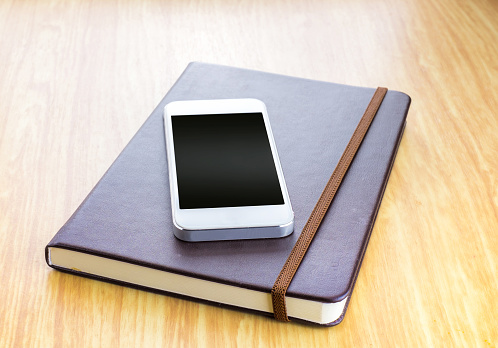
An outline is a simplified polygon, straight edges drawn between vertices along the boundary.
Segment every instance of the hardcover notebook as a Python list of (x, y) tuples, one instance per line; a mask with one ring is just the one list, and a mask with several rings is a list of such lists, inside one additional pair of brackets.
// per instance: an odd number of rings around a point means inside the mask
[[(45, 252), (47, 264), (62, 271), (192, 299), (244, 309), (272, 316), (271, 289), (278, 275), (367, 106), (375, 89), (341, 85), (236, 68), (200, 63), (191, 63), (77, 210), (47, 245)], [(180, 241), (173, 236), (166, 154), (162, 114), (164, 106), (170, 101), (196, 99), (220, 99), (224, 98), (254, 98), (262, 100), (266, 105), (295, 217), (294, 233), (286, 238), (263, 240), (246, 240), (191, 243)], [(286, 294), (287, 309), (290, 320), (325, 325), (336, 325), (343, 319), (374, 223), (402, 135), (411, 98), (400, 92), (388, 91), (361, 145)]]

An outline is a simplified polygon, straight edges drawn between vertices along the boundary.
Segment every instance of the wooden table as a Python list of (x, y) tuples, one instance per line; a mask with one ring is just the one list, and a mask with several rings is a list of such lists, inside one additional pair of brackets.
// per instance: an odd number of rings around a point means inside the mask
[[(25, 1), (0, 1), (0, 347), (73, 346), (83, 347), (148, 346), (356, 346), (458, 346), (485, 347), (498, 346), (498, 1), (407, 0), (207, 1)], [(338, 327), (324, 328), (282, 323), (259, 316), (187, 301), (60, 273), (49, 268), (44, 261), (44, 246), (78, 206), (190, 61), (202, 61), (366, 87), (384, 86), (410, 94), (412, 101), (408, 123), (346, 317)]]

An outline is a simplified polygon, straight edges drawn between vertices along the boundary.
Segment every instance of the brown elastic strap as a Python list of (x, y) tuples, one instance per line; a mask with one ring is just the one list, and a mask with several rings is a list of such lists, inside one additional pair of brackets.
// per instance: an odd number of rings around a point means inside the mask
[(318, 228), (330, 205), (346, 172), (362, 141), (387, 92), (387, 88), (379, 87), (375, 92), (365, 112), (355, 130), (348, 144), (328, 182), (312, 212), (289, 256), (278, 276), (271, 291), (274, 315), (275, 319), (286, 322), (291, 321), (288, 319), (285, 298), (285, 294)]

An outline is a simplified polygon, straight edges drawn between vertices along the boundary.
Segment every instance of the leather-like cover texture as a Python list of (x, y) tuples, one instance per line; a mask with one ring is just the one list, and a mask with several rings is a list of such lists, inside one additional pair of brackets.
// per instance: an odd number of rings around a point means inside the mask
[[(270, 293), (276, 279), (376, 89), (349, 86), (285, 76), (250, 70), (195, 62), (191, 63), (80, 206), (47, 246), (71, 249), (198, 278)], [(263, 100), (266, 106), (295, 216), (295, 229), (291, 236), (279, 239), (227, 241), (190, 243), (177, 240), (173, 234), (162, 108), (170, 101), (181, 100), (252, 98)], [(410, 101), (405, 93), (388, 91), (314, 239), (287, 292), (287, 296), (329, 303), (339, 301), (350, 295), (366, 248), (403, 132)]]

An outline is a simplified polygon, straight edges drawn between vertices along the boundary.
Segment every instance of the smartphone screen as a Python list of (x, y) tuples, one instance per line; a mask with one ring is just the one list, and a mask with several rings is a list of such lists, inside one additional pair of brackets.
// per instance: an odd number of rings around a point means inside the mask
[(245, 113), (213, 114), (171, 116), (176, 166), (179, 201), (180, 209), (214, 208), (269, 205), (283, 205), (284, 201), (262, 113), (258, 112)]

